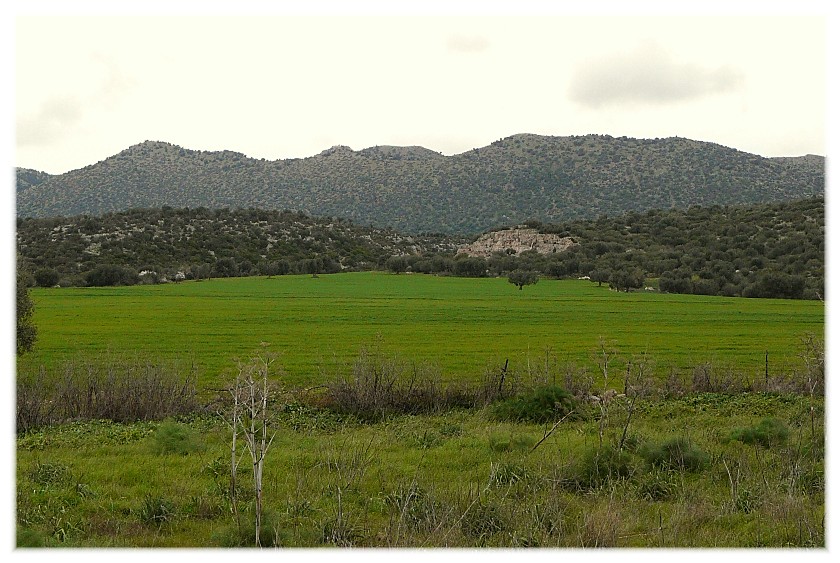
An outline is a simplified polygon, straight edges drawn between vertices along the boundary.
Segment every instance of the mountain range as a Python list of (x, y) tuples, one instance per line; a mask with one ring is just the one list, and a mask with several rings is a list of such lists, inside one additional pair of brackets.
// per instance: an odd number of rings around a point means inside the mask
[(357, 151), (338, 145), (309, 158), (277, 160), (254, 159), (233, 151), (196, 151), (165, 142), (145, 141), (95, 164), (55, 176), (25, 168), (17, 168), (17, 217), (49, 217), (85, 214), (94, 215), (140, 208), (252, 208), (295, 211), (317, 216), (341, 217), (359, 224), (393, 228), (410, 233), (428, 232), (474, 234), (505, 225), (518, 224), (530, 219), (555, 222), (654, 209), (683, 209), (691, 206), (730, 205), (788, 201), (824, 195), (825, 159), (821, 156), (767, 158), (715, 144), (681, 138), (641, 139), (595, 135), (558, 137), (518, 134), (451, 157), (422, 147), (376, 146)]

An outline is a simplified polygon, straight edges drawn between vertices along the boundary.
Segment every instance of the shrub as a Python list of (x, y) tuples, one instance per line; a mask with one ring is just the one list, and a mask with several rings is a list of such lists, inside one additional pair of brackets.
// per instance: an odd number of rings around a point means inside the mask
[(546, 423), (558, 420), (573, 413), (576, 407), (576, 402), (570, 393), (558, 386), (547, 386), (537, 388), (528, 393), (508, 399), (496, 404), (492, 411), (493, 417), (499, 420), (505, 420), (519, 422)]
[(640, 448), (640, 452), (643, 458), (653, 467), (676, 470), (697, 471), (705, 467), (708, 461), (708, 456), (694, 445), (685, 437), (674, 437), (660, 444), (648, 444)]
[(418, 414), (434, 412), (475, 405), (474, 394), (456, 386), (443, 387), (439, 372), (434, 366), (411, 364), (396, 357), (388, 357), (378, 349), (363, 348), (352, 366), (350, 374), (327, 385), (327, 391), (324, 397), (324, 406), (339, 413), (353, 415), (365, 422), (376, 422), (396, 414)]
[(34, 277), (36, 284), (40, 287), (53, 287), (59, 283), (59, 275), (57, 271), (51, 268), (40, 268), (34, 272)]
[(171, 367), (144, 361), (118, 360), (105, 365), (89, 363), (85, 364), (65, 363), (62, 374), (50, 374), (42, 367), (35, 373), (21, 373), (17, 379), (17, 432), (22, 433), (47, 425), (73, 420), (109, 420), (117, 422), (160, 420), (173, 416), (188, 414), (199, 409), (194, 382), (196, 373), (180, 374)]
[(121, 266), (103, 264), (98, 266), (93, 270), (87, 273), (86, 278), (87, 285), (92, 287), (103, 286), (133, 285), (139, 283), (139, 276), (135, 271)]
[(602, 486), (612, 480), (625, 478), (631, 475), (634, 469), (631, 455), (627, 452), (610, 447), (602, 447), (588, 450), (575, 468), (572, 482), (579, 488), (595, 489)]
[(789, 429), (781, 420), (773, 418), (763, 418), (757, 425), (750, 427), (738, 428), (731, 433), (731, 438), (746, 444), (759, 444), (767, 448), (785, 443), (789, 436)]
[(158, 454), (173, 454), (186, 455), (193, 452), (201, 451), (204, 446), (197, 434), (187, 425), (171, 421), (167, 421), (160, 425), (152, 437), (153, 451)]

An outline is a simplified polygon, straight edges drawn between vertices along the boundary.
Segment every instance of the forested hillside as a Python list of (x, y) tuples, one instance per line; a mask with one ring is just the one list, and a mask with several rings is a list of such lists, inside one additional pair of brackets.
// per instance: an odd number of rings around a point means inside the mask
[(551, 137), (523, 134), (500, 139), (491, 145), (448, 157), (421, 147), (374, 147), (358, 151), (339, 145), (310, 158), (270, 161), (253, 159), (231, 151), (211, 152), (196, 151), (161, 142), (144, 142), (91, 166), (56, 176), (33, 177), (31, 171), (19, 170), (17, 212), (19, 217), (41, 217), (107, 213), (136, 208), (181, 207), (289, 209), (312, 215), (337, 217), (411, 233), (434, 232), (473, 234), (505, 224), (519, 223), (529, 219), (557, 222), (654, 209), (684, 209), (690, 206), (749, 204), (817, 197), (824, 193), (824, 158), (817, 156), (778, 159), (765, 158), (718, 145), (679, 138), (645, 140), (594, 135), (566, 137)]
[(556, 278), (589, 276), (594, 282), (609, 284), (618, 289), (640, 289), (647, 281), (668, 292), (736, 296), (824, 299), (824, 199), (814, 198), (792, 202), (746, 206), (693, 207), (687, 210), (659, 210), (550, 224), (532, 220), (527, 225), (540, 231), (571, 238), (575, 243), (568, 250), (550, 253), (499, 251), (487, 258), (455, 254), (469, 239), (444, 235), (410, 236), (389, 230), (365, 228), (340, 219), (311, 218), (299, 213), (251, 210), (150, 209), (94, 216), (18, 220), (18, 250), (28, 271), (42, 275), (38, 285), (104, 285), (172, 280), (179, 270), (187, 277), (266, 275), (376, 269), (467, 276), (506, 275), (517, 270), (534, 271)]
[[(506, 275), (516, 271), (533, 271), (557, 278), (589, 276), (594, 282), (607, 284), (619, 290), (642, 289), (647, 282), (666, 292), (731, 296), (824, 299), (825, 251), (824, 199), (815, 198), (793, 202), (747, 206), (715, 206), (708, 208), (694, 207), (688, 210), (660, 210), (552, 224), (529, 221), (526, 226), (572, 239), (576, 244), (562, 252), (542, 254), (529, 250), (516, 255), (501, 250), (488, 258), (462, 256), (451, 264), (449, 271)], [(431, 273), (440, 271), (440, 266), (426, 257), (416, 256), (401, 259), (404, 269)]]
[[(462, 239), (440, 236), (407, 236), (391, 230), (361, 227), (340, 219), (309, 217), (300, 213), (256, 210), (175, 209), (166, 207), (161, 209), (141, 209), (98, 216), (59, 217), (46, 219), (18, 219), (17, 230), (18, 250), (29, 272), (51, 271), (47, 285), (110, 285), (173, 280), (180, 270), (188, 279), (262, 274), (319, 273), (376, 268), (392, 255), (433, 252), (453, 252)], [(90, 278), (92, 273), (106, 267), (111, 269), (104, 280)], [(139, 272), (150, 272), (139, 277)]]

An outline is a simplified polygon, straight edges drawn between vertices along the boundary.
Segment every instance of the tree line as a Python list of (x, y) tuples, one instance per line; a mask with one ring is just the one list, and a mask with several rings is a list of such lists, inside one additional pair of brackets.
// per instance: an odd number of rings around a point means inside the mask
[(814, 198), (792, 202), (744, 206), (693, 207), (686, 210), (659, 210), (551, 224), (528, 220), (527, 227), (572, 238), (576, 244), (566, 251), (550, 254), (497, 252), (487, 258), (457, 254), (456, 249), (469, 239), (432, 234), (407, 236), (394, 231), (360, 227), (344, 220), (311, 218), (299, 213), (252, 210), (139, 210), (97, 217), (18, 220), (18, 250), (23, 266), (33, 273), (32, 283), (43, 287), (117, 285), (239, 276), (336, 273), (341, 271), (384, 270), (467, 277), (508, 276), (514, 272), (529, 272), (556, 279), (588, 277), (591, 281), (625, 291), (649, 286), (665, 292), (728, 296), (824, 299), (824, 198)]
[(422, 255), (393, 257), (385, 263), (390, 270), (473, 276), (507, 276), (516, 271), (537, 272), (544, 276), (558, 279), (587, 277), (593, 281), (623, 291), (651, 286), (665, 292), (710, 295), (801, 299), (824, 299), (824, 198), (814, 198), (795, 202), (745, 206), (693, 207), (687, 210), (657, 210), (555, 224), (527, 221), (526, 226), (542, 232), (571, 237), (577, 244), (566, 251), (549, 254), (527, 251), (516, 255), (499, 250), (489, 257)]

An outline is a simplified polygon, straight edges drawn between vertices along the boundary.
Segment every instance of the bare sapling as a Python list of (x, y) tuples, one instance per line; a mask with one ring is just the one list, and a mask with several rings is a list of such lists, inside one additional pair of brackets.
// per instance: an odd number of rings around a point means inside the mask
[(622, 450), (627, 437), (628, 430), (634, 414), (637, 400), (643, 392), (648, 375), (652, 369), (651, 363), (648, 358), (646, 352), (629, 360), (625, 376), (623, 397), (627, 415), (624, 424), (618, 446), (618, 450)]
[(812, 441), (816, 440), (816, 396), (818, 391), (822, 394), (824, 385), (825, 357), (824, 343), (812, 333), (808, 333), (802, 338), (803, 350), (800, 355), (805, 365), (806, 388), (809, 398), (809, 409)]
[(616, 349), (607, 344), (606, 340), (600, 336), (598, 348), (593, 352), (593, 358), (596, 363), (603, 378), (603, 390), (600, 396), (594, 395), (590, 396), (590, 400), (598, 405), (600, 411), (599, 426), (599, 450), (603, 445), (603, 439), (604, 431), (608, 422), (610, 405), (617, 394), (614, 390), (608, 389), (610, 365), (617, 354)]
[(240, 363), (234, 386), (230, 391), (233, 399), (233, 409), (229, 424), (232, 430), (231, 449), (231, 498), (234, 508), (234, 513), (238, 519), (236, 477), (239, 462), (237, 458), (238, 436), (241, 436), (252, 463), (255, 511), (255, 545), (260, 547), (260, 539), (263, 499), (263, 475), (265, 459), (277, 432), (268, 435), (268, 406), (269, 390), (268, 375), (275, 358), (264, 356), (258, 356), (246, 364)]

